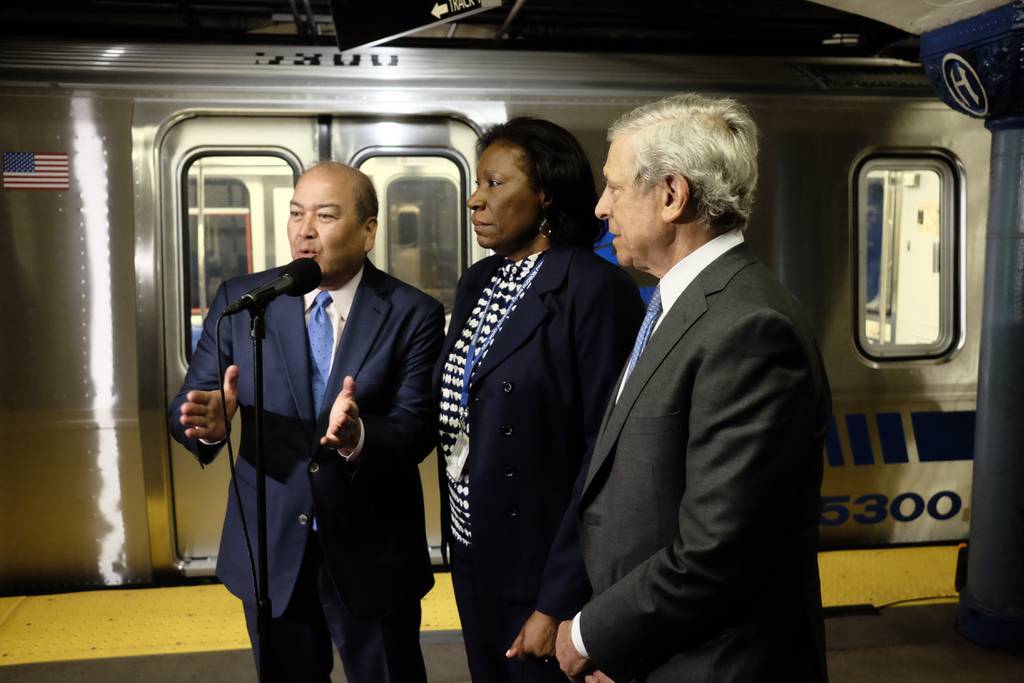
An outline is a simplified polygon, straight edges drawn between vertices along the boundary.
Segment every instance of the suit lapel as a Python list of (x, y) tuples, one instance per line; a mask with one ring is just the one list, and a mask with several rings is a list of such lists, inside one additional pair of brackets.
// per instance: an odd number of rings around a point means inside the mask
[(694, 282), (685, 290), (666, 315), (650, 339), (632, 373), (623, 387), (618, 400), (609, 408), (597, 441), (584, 488), (585, 492), (611, 451), (631, 410), (639, 395), (669, 353), (697, 320), (707, 309), (704, 293), (698, 283)]
[[(366, 260), (364, 267), (364, 272), (345, 323), (340, 341), (336, 350), (331, 372), (325, 390), (325, 397), (334, 397), (339, 393), (343, 379), (346, 375), (356, 376), (390, 312), (392, 305), (390, 301), (388, 283), (383, 273)], [(317, 421), (326, 420), (333, 404), (333, 399), (324, 401)]]
[[(597, 433), (599, 437), (606, 432), (607, 425), (616, 405), (616, 398), (623, 379), (628, 362), (624, 362), (619, 374), (613, 386), (613, 392), (610, 396), (608, 401)], [(595, 453), (600, 445), (599, 441), (595, 441)]]
[[(638, 397), (667, 356), (694, 324), (708, 309), (707, 297), (722, 290), (741, 269), (756, 260), (742, 243), (727, 252), (708, 265), (684, 291), (670, 309), (653, 335), (622, 390), (619, 400), (609, 407), (599, 433), (583, 490), (587, 490), (605, 461), (610, 455), (622, 429)], [(616, 389), (621, 382), (621, 373)]]
[(304, 315), (304, 301), (302, 297), (279, 297), (268, 306), (268, 337), (273, 340), (285, 369), (288, 385), (304, 427), (308, 430), (314, 421), (312, 396), (311, 392), (310, 365)]
[(563, 282), (573, 253), (570, 248), (553, 247), (544, 255), (542, 264), (529, 288), (520, 300), (515, 309), (506, 320), (501, 330), (496, 336), (490, 348), (474, 374), (474, 383), (478, 382), (524, 344), (549, 313), (543, 297), (549, 292), (559, 287)]

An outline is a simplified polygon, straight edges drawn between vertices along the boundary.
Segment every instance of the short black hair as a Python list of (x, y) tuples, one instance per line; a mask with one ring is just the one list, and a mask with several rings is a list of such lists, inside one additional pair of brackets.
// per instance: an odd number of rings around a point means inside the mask
[(353, 192), (355, 207), (360, 223), (363, 223), (369, 219), (377, 217), (379, 209), (377, 195), (373, 184), (369, 177), (362, 172), (355, 169), (358, 173), (353, 188)]
[(519, 147), (524, 153), (522, 168), (532, 188), (544, 192), (551, 203), (543, 212), (551, 231), (550, 239), (555, 242), (583, 246), (593, 246), (603, 233), (603, 223), (594, 214), (597, 197), (589, 161), (577, 139), (565, 129), (547, 120), (525, 116), (517, 117), (488, 129), (477, 141), (478, 156), (495, 143), (505, 143)]

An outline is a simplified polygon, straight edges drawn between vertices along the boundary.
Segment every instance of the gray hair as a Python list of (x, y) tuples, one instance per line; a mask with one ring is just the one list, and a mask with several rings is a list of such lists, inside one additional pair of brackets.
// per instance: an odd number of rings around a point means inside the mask
[(745, 229), (752, 210), (757, 181), (758, 130), (747, 108), (735, 100), (711, 98), (693, 94), (679, 94), (638, 108), (622, 116), (609, 128), (608, 141), (623, 135), (632, 135), (636, 160), (635, 183), (639, 189), (646, 191), (668, 176), (679, 175), (685, 178), (696, 201), (697, 216), (711, 229), (718, 231)]

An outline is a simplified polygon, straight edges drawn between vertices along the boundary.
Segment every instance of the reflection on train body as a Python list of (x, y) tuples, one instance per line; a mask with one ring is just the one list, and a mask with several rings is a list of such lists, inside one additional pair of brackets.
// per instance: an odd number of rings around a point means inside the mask
[[(0, 298), (0, 319), (22, 321), (1, 335), (0, 379), (20, 392), (0, 396), (0, 516), (11, 521), (0, 536), (0, 585), (10, 590), (57, 585), (127, 584), (213, 573), (229, 474), (223, 457), (204, 471), (167, 433), (162, 411), (181, 384), (211, 298), (225, 278), (290, 262), (285, 225), (293, 183), (301, 171), (325, 157), (358, 166), (372, 178), (380, 199), (378, 238), (370, 257), (376, 265), (438, 298), (449, 312), (460, 273), (487, 254), (475, 243), (465, 203), (475, 174), (475, 142), (482, 129), (517, 115), (537, 115), (565, 126), (581, 140), (599, 179), (609, 122), (640, 103), (683, 89), (732, 93), (750, 105), (762, 131), (761, 183), (747, 242), (801, 300), (815, 327), (833, 388), (835, 417), (826, 443), (822, 543), (830, 547), (960, 539), (968, 532), (979, 322), (966, 311), (980, 310), (989, 137), (983, 126), (936, 102), (918, 66), (897, 61), (635, 56), (373, 49), (373, 59), (314, 59), (243, 46), (127, 46), (111, 58), (102, 45), (0, 45), (0, 145), (6, 151), (67, 152), (72, 179), (69, 191), (0, 191), (0, 270), (15, 277), (18, 296)], [(429, 540), (436, 561), (440, 530), (435, 462), (422, 465)], [(480, 85), (482, 57), (498, 79)]]

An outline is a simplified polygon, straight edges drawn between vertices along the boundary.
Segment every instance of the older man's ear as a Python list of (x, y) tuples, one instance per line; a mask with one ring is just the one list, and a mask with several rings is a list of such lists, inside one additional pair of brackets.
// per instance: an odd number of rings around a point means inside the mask
[(688, 223), (696, 219), (696, 213), (694, 209), (695, 202), (691, 201), (690, 185), (682, 175), (670, 175), (665, 177), (659, 188), (662, 194), (661, 220), (669, 224)]

